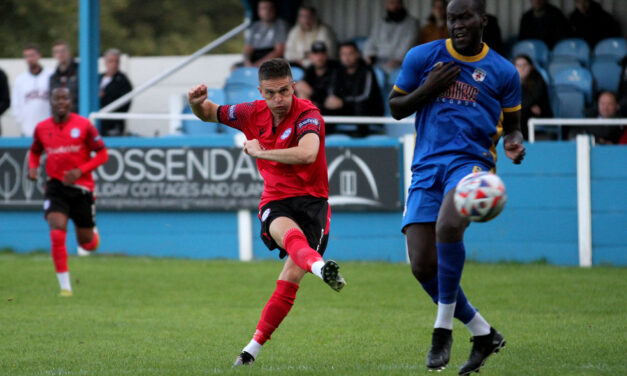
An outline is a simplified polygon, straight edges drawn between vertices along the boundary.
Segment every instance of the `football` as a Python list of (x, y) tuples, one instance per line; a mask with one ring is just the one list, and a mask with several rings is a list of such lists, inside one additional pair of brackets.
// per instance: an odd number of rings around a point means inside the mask
[(457, 184), (454, 199), (455, 205), (458, 212), (463, 216), (474, 222), (486, 222), (494, 218), (503, 210), (507, 198), (505, 186), (501, 179), (496, 175), (492, 173), (483, 171), (472, 173), (466, 176)]

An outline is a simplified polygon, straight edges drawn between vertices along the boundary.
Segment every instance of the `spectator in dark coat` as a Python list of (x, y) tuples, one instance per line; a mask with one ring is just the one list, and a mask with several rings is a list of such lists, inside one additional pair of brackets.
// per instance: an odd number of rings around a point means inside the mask
[(527, 123), (530, 117), (547, 118), (553, 117), (552, 111), (550, 105), (547, 86), (540, 73), (536, 70), (530, 57), (526, 55), (519, 55), (513, 60), (520, 77), (522, 89), (521, 129), (525, 139), (528, 140), (528, 130)]
[[(354, 42), (346, 42), (341, 44), (339, 52), (341, 65), (334, 93), (327, 98), (324, 103), (325, 107), (338, 115), (353, 116), (382, 116), (384, 112), (382, 95), (375, 75), (371, 67), (362, 59), (358, 48)], [(379, 125), (359, 126), (357, 136), (365, 136), (370, 133), (380, 132), (384, 126)]]
[(326, 115), (332, 112), (325, 107), (326, 98), (333, 94), (340, 68), (339, 62), (329, 59), (327, 45), (322, 41), (315, 41), (311, 46), (311, 50), (308, 54), (309, 59), (312, 63), (305, 71), (304, 79), (296, 83), (296, 92), (298, 97), (311, 100), (320, 110), (321, 114)]
[(499, 26), (497, 17), (490, 14), (486, 14), (488, 21), (486, 26), (483, 31), (483, 35), (482, 40), (492, 49), (498, 53), (502, 55), (504, 54), (504, 48), (502, 38), (501, 30)]
[[(7, 77), (3, 70), (0, 68), (0, 118), (4, 112), (10, 107), (10, 94), (8, 82)], [(0, 123), (0, 136), (1, 134), (1, 125)]]
[(62, 87), (67, 87), (70, 91), (72, 102), (71, 112), (78, 113), (79, 109), (79, 64), (72, 58), (70, 49), (68, 43), (60, 40), (53, 43), (53, 56), (57, 61), (58, 65), (55, 71), (50, 78), (49, 92), (51, 93), (55, 88)]
[(570, 37), (570, 27), (568, 21), (560, 9), (548, 3), (548, 0), (531, 0), (532, 8), (523, 14), (521, 19), (518, 40), (531, 39), (539, 39), (544, 41), (551, 50), (559, 40)]
[[(115, 49), (111, 49), (106, 51), (104, 56), (105, 60), (106, 72), (99, 75), (99, 87), (100, 107), (101, 109), (132, 90), (132, 86), (129, 80), (125, 74), (119, 71), (120, 50)], [(101, 120), (100, 134), (104, 136), (122, 136), (125, 132), (125, 121), (122, 119), (115, 119), (111, 120)], [(113, 112), (128, 112), (131, 104), (129, 100), (129, 102), (113, 110)]]
[(575, 8), (570, 15), (570, 24), (573, 31), (573, 37), (585, 39), (591, 49), (601, 40), (607, 38), (620, 36), (620, 29), (618, 24), (614, 18), (602, 8), (600, 4), (591, 0), (575, 0)]

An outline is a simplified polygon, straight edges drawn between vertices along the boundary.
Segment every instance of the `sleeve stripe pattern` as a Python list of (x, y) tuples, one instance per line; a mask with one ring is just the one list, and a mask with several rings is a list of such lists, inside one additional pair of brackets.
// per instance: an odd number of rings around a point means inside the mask
[(502, 110), (507, 113), (514, 112), (521, 110), (521, 106), (520, 104), (514, 107), (504, 108)]
[(408, 92), (402, 89), (395, 85), (393, 86), (393, 90), (402, 94), (408, 94)]

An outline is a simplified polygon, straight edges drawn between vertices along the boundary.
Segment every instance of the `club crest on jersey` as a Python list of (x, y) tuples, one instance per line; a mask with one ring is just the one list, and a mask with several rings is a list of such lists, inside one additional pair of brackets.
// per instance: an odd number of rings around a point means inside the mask
[(230, 121), (235, 121), (236, 119), (235, 109), (235, 105), (233, 105), (229, 107), (228, 113), (228, 117)]
[(487, 73), (483, 70), (479, 68), (476, 68), (472, 75), (474, 81), (479, 82), (483, 82), (486, 77)]
[(286, 139), (291, 135), (292, 129), (293, 128), (289, 128), (285, 130), (280, 137), (281, 140), (285, 140)]
[(77, 128), (72, 128), (70, 132), (70, 136), (73, 138), (78, 138), (80, 135), (80, 130)]
[(314, 124), (318, 130), (320, 127), (319, 120), (315, 118), (308, 118), (302, 121), (298, 124), (298, 128), (299, 130), (303, 127), (309, 124)]

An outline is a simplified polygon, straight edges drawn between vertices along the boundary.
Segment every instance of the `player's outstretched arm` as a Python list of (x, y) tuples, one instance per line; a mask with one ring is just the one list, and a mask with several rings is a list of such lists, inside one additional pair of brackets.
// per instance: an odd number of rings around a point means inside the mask
[(244, 151), (249, 155), (255, 158), (269, 160), (287, 164), (311, 164), (316, 160), (320, 144), (320, 140), (317, 134), (313, 133), (307, 133), (299, 141), (298, 146), (284, 149), (274, 149), (264, 150), (257, 139), (249, 140), (244, 143)]
[(504, 134), (503, 139), (503, 143), (506, 156), (512, 160), (514, 164), (520, 164), (524, 158), (526, 151), (525, 147), (522, 145), (523, 137), (520, 127), (520, 120), (521, 110), (511, 112), (504, 112), (503, 125)]
[(393, 88), (389, 96), (389, 104), (392, 116), (396, 119), (399, 120), (409, 116), (415, 112), (422, 106), (429, 101), (435, 98), (441, 93), (455, 83), (455, 81), (461, 70), (461, 68), (451, 61), (451, 62), (444, 64), (440, 62), (431, 70), (423, 84), (410, 93), (402, 93)]
[(207, 99), (207, 86), (203, 84), (197, 85), (191, 88), (188, 93), (188, 101), (193, 112), (198, 118), (206, 122), (218, 122), (217, 113), (218, 105)]

